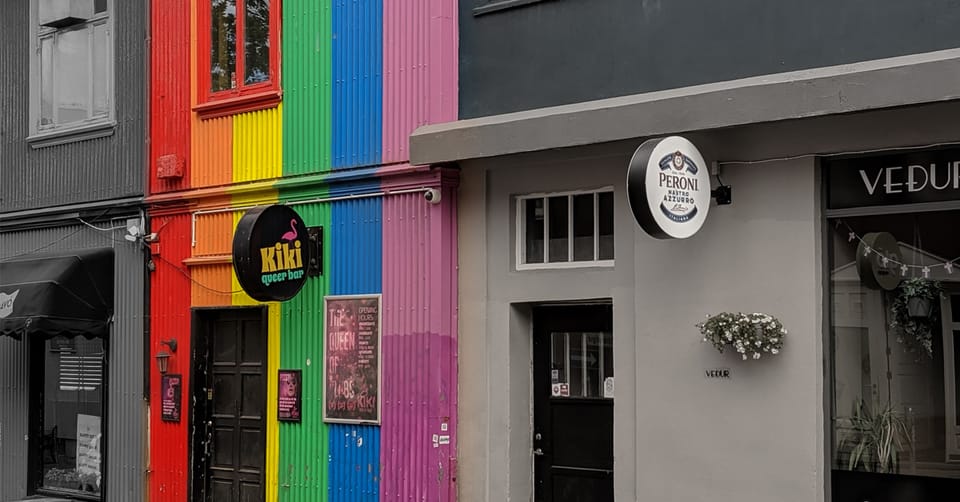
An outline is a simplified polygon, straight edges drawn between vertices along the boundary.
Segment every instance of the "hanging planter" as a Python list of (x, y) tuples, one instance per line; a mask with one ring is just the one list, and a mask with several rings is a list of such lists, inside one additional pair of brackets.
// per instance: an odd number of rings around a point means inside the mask
[(910, 317), (918, 317), (922, 318), (929, 317), (932, 312), (932, 302), (930, 299), (921, 297), (912, 297), (907, 300), (907, 312)]
[(761, 313), (754, 313), (748, 314), (723, 312), (712, 316), (708, 315), (706, 320), (697, 324), (704, 343), (712, 343), (717, 350), (722, 353), (728, 348), (732, 348), (739, 354), (743, 360), (751, 359), (760, 359), (763, 354), (776, 355), (782, 350), (783, 340), (786, 335), (787, 331), (779, 320), (769, 315)]
[(939, 328), (939, 305), (942, 292), (942, 287), (939, 282), (917, 277), (903, 281), (894, 292), (894, 298), (890, 305), (891, 313), (889, 327), (896, 332), (897, 341), (903, 345), (905, 351), (917, 354), (918, 359), (923, 355), (933, 358), (933, 330)]

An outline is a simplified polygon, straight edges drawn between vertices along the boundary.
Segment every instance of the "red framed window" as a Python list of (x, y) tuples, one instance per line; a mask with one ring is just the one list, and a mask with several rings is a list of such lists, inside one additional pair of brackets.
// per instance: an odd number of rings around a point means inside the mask
[(217, 116), (274, 106), (280, 101), (279, 64), (279, 46), (280, 0), (199, 0), (198, 4), (198, 100), (197, 111), (203, 116)]

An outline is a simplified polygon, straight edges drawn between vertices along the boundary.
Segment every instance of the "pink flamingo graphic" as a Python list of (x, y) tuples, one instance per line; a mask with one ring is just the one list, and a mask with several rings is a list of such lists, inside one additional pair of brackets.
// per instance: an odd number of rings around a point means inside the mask
[(281, 240), (291, 242), (297, 239), (298, 235), (296, 228), (296, 219), (291, 219), (290, 224), (291, 226), (291, 230), (286, 232), (281, 236)]

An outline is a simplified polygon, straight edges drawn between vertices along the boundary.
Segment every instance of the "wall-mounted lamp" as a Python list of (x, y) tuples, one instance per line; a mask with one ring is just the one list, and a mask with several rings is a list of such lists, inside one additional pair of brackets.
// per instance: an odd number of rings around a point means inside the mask
[(160, 374), (166, 374), (168, 370), (168, 364), (172, 353), (177, 353), (177, 343), (176, 339), (171, 339), (169, 340), (161, 340), (159, 344), (168, 346), (171, 352), (170, 354), (164, 350), (160, 350), (155, 356)]
[(157, 353), (155, 357), (157, 361), (158, 370), (160, 374), (166, 374), (168, 370), (168, 365), (170, 354), (163, 350), (162, 350)]

